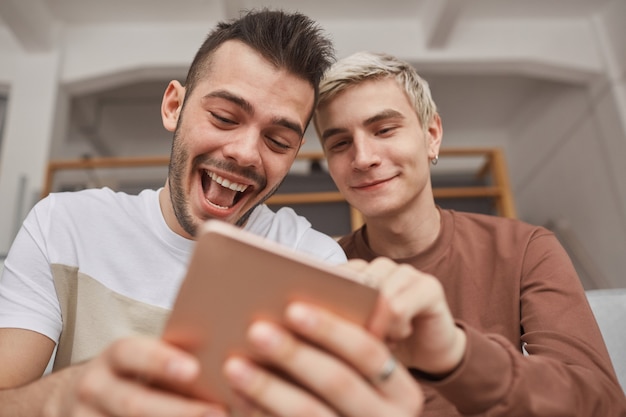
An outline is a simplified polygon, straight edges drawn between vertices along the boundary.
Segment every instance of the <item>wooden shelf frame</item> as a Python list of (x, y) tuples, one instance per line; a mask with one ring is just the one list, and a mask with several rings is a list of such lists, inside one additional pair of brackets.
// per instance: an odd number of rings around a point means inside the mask
[[(434, 187), (433, 191), (435, 199), (456, 198), (490, 198), (494, 200), (497, 215), (512, 218), (517, 216), (504, 154), (500, 148), (441, 148), (440, 153), (440, 159), (450, 157), (467, 157), (477, 156), (485, 158), (485, 162), (475, 174), (477, 179), (481, 179), (491, 175), (491, 185), (485, 186), (457, 187)], [(41, 194), (42, 198), (48, 195), (52, 190), (56, 173), (60, 171), (75, 170), (90, 170), (100, 168), (125, 168), (160, 167), (169, 165), (169, 156), (148, 156), (146, 157), (122, 157), (88, 158), (69, 160), (54, 160), (49, 162), (46, 172), (44, 187)], [(266, 203), (275, 205), (312, 204), (344, 202), (343, 196), (336, 190), (327, 192), (281, 193), (273, 195)], [(350, 218), (352, 231), (362, 225), (363, 219), (360, 212), (350, 206)], [(321, 161), (325, 158), (322, 153), (314, 152), (302, 152), (297, 155), (298, 160)]]
[(444, 148), (440, 149), (440, 159), (443, 157), (464, 157), (481, 156), (485, 158), (485, 161), (480, 169), (475, 173), (477, 180), (491, 175), (492, 181), (492, 185), (479, 186), (475, 187), (433, 187), (434, 198), (473, 198), (488, 197), (493, 198), (497, 214), (504, 217), (512, 218), (516, 218), (517, 216), (505, 155), (501, 148), (493, 147), (495, 148)]

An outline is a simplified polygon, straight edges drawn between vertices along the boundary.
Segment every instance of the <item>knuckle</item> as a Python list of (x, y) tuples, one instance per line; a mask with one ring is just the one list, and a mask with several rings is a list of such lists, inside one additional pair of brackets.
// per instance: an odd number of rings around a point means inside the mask
[(399, 320), (403, 318), (406, 313), (404, 307), (396, 303), (394, 303), (390, 302), (388, 308), (391, 319), (395, 320)]
[(138, 417), (143, 415), (143, 406), (145, 403), (140, 395), (124, 395), (120, 400), (120, 409), (124, 410), (125, 416), (130, 417)]
[(323, 390), (334, 395), (350, 395), (351, 391), (353, 390), (355, 385), (355, 381), (354, 377), (345, 370), (343, 370), (336, 372), (332, 373), (328, 373), (324, 379), (323, 384)]
[(76, 388), (76, 395), (80, 403), (91, 403), (96, 401), (100, 396), (104, 390), (103, 385), (103, 380), (97, 373), (88, 371), (78, 381)]
[(325, 407), (313, 400), (305, 400), (297, 403), (292, 410), (291, 417), (335, 417), (337, 414), (333, 413)]
[(421, 415), (424, 408), (424, 404), (425, 400), (424, 393), (420, 387), (420, 386), (414, 383), (409, 388), (408, 392), (400, 397), (402, 399), (396, 404), (406, 410), (408, 410), (410, 415)]
[(108, 350), (109, 357), (114, 358), (121, 358), (126, 356), (129, 352), (129, 341), (126, 339), (118, 339), (111, 344)]
[(381, 353), (384, 349), (381, 344), (375, 343), (370, 341), (364, 340), (363, 343), (359, 343), (355, 348), (355, 356), (363, 358), (376, 358), (382, 356)]
[(417, 280), (421, 277), (423, 277), (427, 275), (427, 274), (421, 272), (412, 266), (408, 264), (400, 264), (398, 267), (398, 272), (407, 277), (413, 280)]
[(380, 267), (385, 267), (394, 266), (397, 264), (396, 263), (387, 257), (381, 256), (378, 257), (371, 261), (371, 265), (373, 266)]
[(254, 378), (244, 388), (246, 395), (254, 399), (258, 400), (263, 398), (270, 387), (271, 381), (268, 375), (263, 372), (255, 372)]
[(424, 407), (424, 400), (422, 392), (417, 389), (414, 395), (407, 396), (406, 400), (407, 402), (407, 407), (410, 411), (412, 415), (421, 415)]
[(443, 295), (445, 294), (444, 290), (443, 285), (438, 279), (431, 275), (426, 275), (429, 279), (426, 281), (429, 288), (435, 294), (439, 296), (439, 295)]
[(367, 266), (367, 261), (364, 260), (359, 258), (352, 258), (354, 259), (349, 259), (345, 265), (356, 268), (362, 268), (366, 266)]
[(420, 273), (417, 269), (409, 264), (402, 263), (404, 264), (398, 264), (398, 269), (405, 272)]

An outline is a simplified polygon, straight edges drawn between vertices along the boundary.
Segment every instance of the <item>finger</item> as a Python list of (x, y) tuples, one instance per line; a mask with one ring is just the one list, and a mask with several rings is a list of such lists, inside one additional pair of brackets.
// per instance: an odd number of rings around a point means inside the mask
[[(86, 372), (79, 384), (78, 393), (81, 403), (99, 411), (105, 416), (141, 416), (164, 417), (174, 415), (201, 416), (213, 415), (226, 417), (225, 413), (217, 407), (145, 385), (141, 383), (135, 378), (125, 378), (112, 372), (112, 369), (106, 367), (102, 364), (94, 363)], [(85, 413), (81, 415), (89, 415)]]
[(382, 282), (388, 279), (395, 269), (399, 267), (394, 261), (384, 257), (380, 257), (370, 262), (367, 262), (361, 259), (352, 259), (348, 261), (348, 263), (341, 265), (342, 268), (351, 270), (353, 272), (357, 272), (357, 274), (360, 278), (360, 282), (374, 288), (379, 288)]
[(115, 389), (110, 389), (101, 405), (107, 416), (139, 416), (162, 417), (176, 416), (203, 417), (211, 416), (227, 417), (225, 411), (218, 407), (203, 402), (153, 388), (142, 386), (126, 379), (125, 381), (117, 381)]
[(368, 273), (376, 277), (379, 281), (379, 290), (386, 302), (388, 310), (377, 309), (376, 314), (383, 314), (383, 317), (375, 317), (371, 320), (380, 326), (382, 322), (386, 322), (388, 326), (384, 333), (386, 339), (394, 341), (402, 340), (411, 335), (413, 331), (413, 321), (419, 316), (426, 319), (442, 312), (440, 307), (446, 306), (445, 300), (438, 281), (430, 275), (423, 273), (408, 265), (394, 265), (392, 261), (385, 259), (378, 259), (368, 267)]
[(375, 337), (380, 340), (385, 340), (393, 319), (393, 315), (388, 303), (388, 300), (383, 296), (379, 294), (374, 310), (366, 326), (367, 330)]
[[(406, 278), (405, 275), (407, 275), (406, 271), (399, 273), (398, 270), (409, 268), (416, 273), (417, 270), (405, 264), (398, 264), (388, 258), (382, 257), (378, 257), (368, 264), (366, 268), (360, 272), (368, 276), (370, 281), (378, 288), (382, 288), (382, 284), (386, 284), (388, 291), (392, 290), (396, 291), (398, 286), (407, 283), (403, 280), (398, 282), (398, 278)], [(389, 281), (393, 280), (394, 284), (390, 286)]]
[(347, 276), (354, 277), (354, 279), (364, 285), (372, 286), (367, 275), (362, 273), (368, 266), (368, 262), (361, 259), (349, 259), (346, 263), (338, 265), (338, 267), (347, 271), (352, 272)]
[(413, 323), (416, 318), (426, 307), (429, 300), (424, 298), (423, 284), (418, 280), (412, 280), (408, 277), (399, 274), (395, 274), (392, 278), (381, 287), (382, 298), (385, 299), (388, 310), (385, 313), (388, 326), (385, 332), (385, 340), (400, 341), (410, 336), (413, 331)]
[(339, 265), (339, 267), (352, 270), (358, 272), (362, 271), (363, 270), (368, 267), (368, 262), (362, 259), (349, 259), (346, 263), (342, 264)]
[(367, 327), (370, 332), (380, 339), (395, 341), (404, 339), (412, 333), (412, 320), (418, 309), (418, 305), (414, 302), (420, 298), (415, 298), (415, 288), (420, 285), (416, 275), (420, 273), (413, 268), (406, 265), (398, 265), (386, 258), (378, 258), (364, 268), (361, 273), (370, 276), (366, 280), (373, 286), (379, 289), (380, 295), (376, 307)]
[(295, 385), (289, 383), (246, 359), (238, 357), (231, 357), (225, 362), (223, 371), (235, 391), (245, 397), (246, 401), (237, 402), (236, 406), (241, 413), (246, 416), (254, 416), (266, 414), (278, 417), (312, 417), (316, 416), (325, 417), (334, 416), (333, 412), (322, 402), (308, 392)]
[[(361, 374), (371, 381), (375, 380), (387, 362), (390, 354), (384, 345), (359, 326), (341, 319), (329, 312), (301, 303), (294, 303), (287, 307), (286, 317), (289, 324), (295, 331), (323, 348), (328, 350), (344, 360)], [(388, 398), (403, 403), (408, 397), (416, 397), (421, 398), (421, 393), (406, 370), (399, 366), (383, 383), (376, 384), (376, 388)], [(303, 358), (294, 358), (299, 360), (294, 363), (286, 362), (291, 366), (302, 366)], [(331, 374), (331, 379), (336, 376)]]
[(156, 339), (146, 338), (129, 338), (117, 341), (106, 351), (104, 358), (116, 373), (137, 377), (142, 380), (156, 383), (175, 384), (188, 384), (197, 378), (200, 372), (200, 366), (197, 360), (191, 355), (171, 345)]
[(94, 409), (93, 405), (87, 405), (80, 403), (73, 403), (71, 409), (67, 409), (67, 407), (60, 411), (60, 415), (68, 417), (103, 417), (106, 415), (100, 410)]
[[(380, 401), (376, 402), (372, 387), (356, 372), (337, 358), (317, 348), (302, 342), (289, 333), (275, 325), (263, 322), (257, 322), (250, 328), (249, 336), (251, 341), (261, 356), (270, 361), (275, 366), (286, 372), (342, 412), (341, 415), (363, 415), (363, 408), (369, 411), (375, 410), (383, 405)], [(363, 399), (367, 399), (372, 404), (365, 404)], [(303, 372), (306, 366), (310, 368)], [(381, 415), (382, 411), (376, 414)]]
[(383, 294), (390, 297), (400, 294), (410, 287), (415, 285), (419, 285), (422, 280), (426, 279), (427, 275), (422, 273), (411, 266), (406, 264), (398, 265), (395, 267), (389, 267), (388, 265), (374, 264), (370, 273), (373, 275), (387, 275), (381, 280), (380, 289)]

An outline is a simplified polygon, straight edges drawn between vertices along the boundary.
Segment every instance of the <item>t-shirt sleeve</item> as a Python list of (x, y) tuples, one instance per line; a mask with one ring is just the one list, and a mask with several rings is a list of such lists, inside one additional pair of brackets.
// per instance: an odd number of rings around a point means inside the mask
[(307, 253), (333, 264), (338, 264), (345, 263), (347, 260), (345, 253), (339, 244), (331, 237), (313, 229), (305, 231), (298, 245), (298, 249), (303, 252)]
[(38, 203), (30, 212), (19, 231), (11, 247), (4, 264), (4, 268), (0, 277), (0, 328), (19, 328), (31, 330), (42, 334), (57, 342), (62, 328), (61, 314), (52, 276), (46, 244), (45, 230), (50, 204), (49, 198)]

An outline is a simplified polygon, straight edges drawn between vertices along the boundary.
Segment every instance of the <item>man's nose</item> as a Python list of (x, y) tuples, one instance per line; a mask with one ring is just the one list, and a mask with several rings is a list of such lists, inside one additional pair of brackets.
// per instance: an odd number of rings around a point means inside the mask
[(355, 135), (353, 142), (354, 155), (352, 162), (352, 168), (359, 170), (366, 170), (380, 163), (380, 157), (376, 151), (376, 147), (371, 138), (369, 138), (364, 135)]
[(222, 151), (225, 157), (236, 161), (238, 165), (247, 167), (252, 166), (259, 166), (261, 158), (259, 146), (260, 146), (262, 140), (260, 132), (253, 129), (246, 130), (241, 130), (233, 134), (229, 142), (224, 146)]

